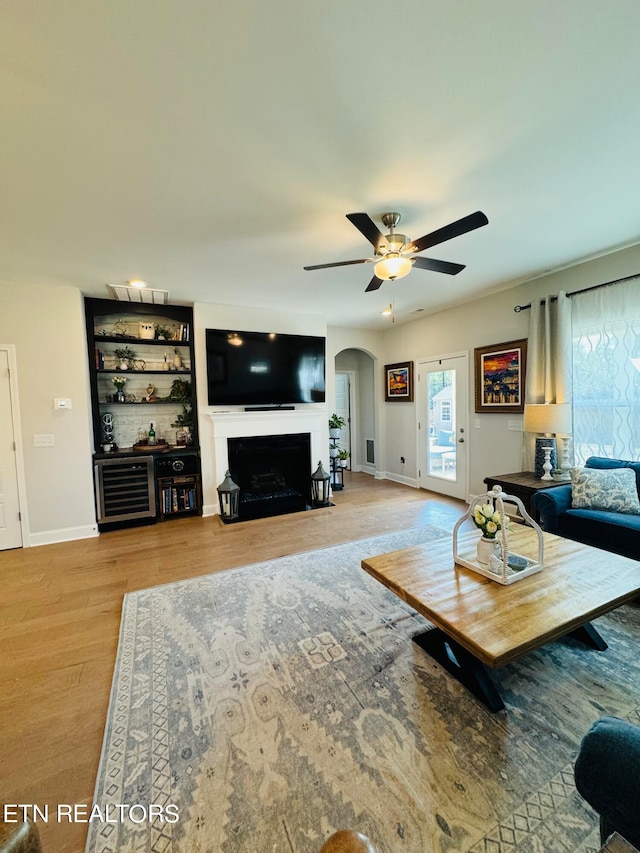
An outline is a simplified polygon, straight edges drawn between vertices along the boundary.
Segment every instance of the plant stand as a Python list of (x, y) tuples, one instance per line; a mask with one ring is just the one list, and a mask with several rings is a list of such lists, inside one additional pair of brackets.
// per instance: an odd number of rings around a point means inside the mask
[(331, 463), (330, 470), (331, 468), (331, 486), (334, 491), (338, 491), (344, 489), (344, 468), (340, 465), (337, 457), (331, 457), (330, 461)]
[(331, 485), (332, 490), (337, 491), (344, 489), (343, 474), (343, 470), (339, 464), (339, 448), (338, 443), (340, 434), (340, 430), (336, 429), (329, 429), (330, 445), (330, 463)]

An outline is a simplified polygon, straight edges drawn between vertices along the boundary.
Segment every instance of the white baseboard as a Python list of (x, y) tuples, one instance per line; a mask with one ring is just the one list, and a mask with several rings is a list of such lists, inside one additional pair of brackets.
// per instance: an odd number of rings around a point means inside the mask
[(28, 546), (32, 547), (97, 537), (99, 534), (97, 524), (78, 527), (45, 531), (37, 533), (31, 533), (29, 536)]
[(202, 517), (209, 517), (217, 515), (220, 513), (220, 508), (218, 504), (214, 504), (212, 505), (203, 505), (202, 512)]
[(417, 479), (398, 474), (386, 472), (385, 478), (398, 483), (410, 486), (417, 489), (419, 486)]

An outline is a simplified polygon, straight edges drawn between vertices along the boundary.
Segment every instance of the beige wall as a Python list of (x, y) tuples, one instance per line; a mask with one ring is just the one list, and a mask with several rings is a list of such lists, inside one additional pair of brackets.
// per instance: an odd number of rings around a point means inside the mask
[[(16, 286), (0, 282), (0, 342), (14, 345), (16, 350), (18, 393), (22, 433), (20, 437), (25, 469), (29, 541), (24, 544), (39, 544), (97, 535), (92, 481), (89, 383), (83, 300), (79, 290), (70, 287)], [(54, 447), (34, 447), (33, 435), (54, 435)], [(54, 410), (55, 397), (71, 398), (73, 408), (69, 411)]]
[[(28, 545), (96, 535), (91, 460), (92, 447), (88, 371), (82, 294), (72, 287), (17, 286), (0, 282), (0, 343), (16, 345), (18, 386), (30, 537)], [(514, 313), (513, 306), (561, 289), (572, 290), (640, 272), (640, 245), (591, 261), (534, 281), (384, 332), (342, 328), (327, 328), (324, 317), (264, 311), (240, 306), (197, 304), (195, 308), (197, 381), (206, 504), (216, 502), (216, 481), (210, 465), (211, 422), (207, 415), (204, 328), (238, 327), (327, 336), (327, 413), (334, 405), (335, 357), (343, 350), (356, 349), (369, 353), (375, 361), (373, 426), (376, 445), (376, 472), (409, 483), (417, 477), (415, 404), (384, 404), (382, 370), (384, 363), (421, 359), (463, 351), (469, 354), (471, 373), (474, 347), (527, 337), (529, 312)], [(483, 491), (483, 478), (488, 474), (505, 473), (522, 469), (522, 433), (507, 430), (509, 415), (473, 414), (473, 382), (469, 383), (469, 422), (470, 494)], [(54, 447), (34, 447), (33, 435), (54, 434)], [(55, 397), (72, 398), (72, 411), (55, 411), (52, 404)]]
[[(640, 272), (640, 245), (570, 268), (405, 325), (396, 326), (385, 334), (385, 361), (420, 360), (464, 351), (468, 352), (470, 372), (468, 440), (469, 470), (469, 493), (475, 496), (486, 488), (483, 482), (485, 476), (522, 470), (522, 433), (508, 430), (509, 415), (474, 413), (473, 350), (477, 347), (528, 337), (529, 311), (514, 313), (516, 304), (527, 304), (534, 298), (557, 294), (559, 290), (570, 291)], [(382, 404), (382, 420), (385, 424), (387, 473), (396, 478), (417, 478), (416, 431), (417, 412), (415, 404)], [(400, 456), (406, 456), (406, 465), (400, 465)], [(473, 426), (477, 419), (480, 428)]]

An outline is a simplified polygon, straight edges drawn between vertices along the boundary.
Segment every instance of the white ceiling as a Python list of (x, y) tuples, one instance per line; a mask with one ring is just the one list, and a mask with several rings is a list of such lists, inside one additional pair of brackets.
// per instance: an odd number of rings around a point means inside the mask
[[(398, 322), (420, 308), (433, 311), (640, 239), (640, 48), (639, 0), (395, 0), (65, 0), (4, 0), (0, 5), (0, 99), (2, 119), (0, 170), (0, 281), (75, 285), (88, 295), (111, 296), (106, 285), (138, 277), (170, 292), (170, 301), (220, 302), (327, 315), (330, 324), (386, 327), (379, 313), (393, 294)], [(365, 295), (371, 265), (305, 272), (302, 266), (369, 256), (371, 247), (344, 215), (363, 210), (376, 220), (388, 209), (402, 212), (401, 230), (413, 239), (479, 209), (486, 213), (490, 225), (424, 252), (426, 256), (468, 264), (456, 278), (415, 269), (407, 278)]]

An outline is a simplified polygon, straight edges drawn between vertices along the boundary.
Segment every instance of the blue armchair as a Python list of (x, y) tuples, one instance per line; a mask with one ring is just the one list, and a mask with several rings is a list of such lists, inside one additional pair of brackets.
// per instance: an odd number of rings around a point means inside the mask
[[(541, 527), (545, 531), (638, 560), (640, 560), (640, 515), (594, 509), (576, 508), (572, 507), (572, 484), (564, 484), (560, 486), (538, 491), (532, 499), (532, 504), (539, 513)], [(640, 461), (629, 461), (597, 457), (591, 457), (585, 461), (585, 468), (602, 469), (632, 468), (636, 476), (636, 488), (640, 482)]]

